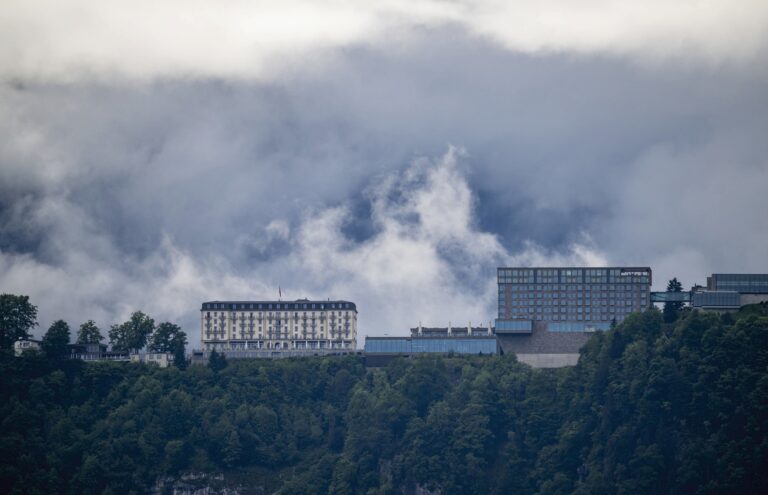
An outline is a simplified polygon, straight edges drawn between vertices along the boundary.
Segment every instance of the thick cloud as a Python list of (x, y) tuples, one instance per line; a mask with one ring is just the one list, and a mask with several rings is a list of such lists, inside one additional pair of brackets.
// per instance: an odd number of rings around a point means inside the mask
[(752, 60), (764, 50), (768, 28), (768, 7), (762, 0), (742, 0), (735, 6), (729, 0), (679, 0), (673, 3), (661, 0), (592, 0), (588, 1), (548, 0), (534, 2), (490, 0), (455, 1), (425, 0), (417, 1), (390, 0), (362, 3), (349, 0), (312, 1), (288, 0), (277, 2), (243, 0), (190, 2), (181, 0), (151, 1), (87, 0), (6, 0), (0, 8), (0, 31), (5, 41), (0, 46), (0, 73), (25, 78), (69, 81), (95, 78), (146, 78), (177, 76), (273, 79), (276, 72), (292, 72), (296, 66), (311, 65), (315, 60), (306, 54), (364, 44), (405, 51), (413, 30), (453, 25), (514, 51), (529, 53), (592, 53), (630, 56), (654, 62), (671, 58), (677, 63), (691, 59), (713, 63)]
[(383, 177), (366, 191), (375, 233), (362, 242), (354, 242), (343, 231), (353, 212), (348, 207), (338, 206), (304, 212), (293, 230), (285, 221), (273, 220), (259, 233), (263, 247), (275, 242), (282, 248), (273, 250), (270, 257), (238, 266), (215, 253), (208, 252), (203, 260), (175, 246), (166, 236), (148, 256), (130, 256), (91, 228), (71, 202), (49, 199), (37, 204), (29, 221), (41, 225), (51, 238), (44, 251), (56, 251), (48, 263), (27, 254), (0, 253), (0, 276), (6, 285), (31, 296), (42, 305), (43, 314), (78, 321), (86, 316), (105, 322), (120, 320), (137, 308), (161, 317), (183, 322), (197, 342), (195, 306), (204, 300), (222, 297), (236, 300), (273, 297), (280, 286), (287, 298), (351, 298), (360, 306), (361, 335), (386, 332), (399, 333), (423, 320), (426, 324), (487, 324), (494, 315), (496, 265), (557, 263), (600, 264), (605, 262), (587, 246), (575, 244), (564, 255), (544, 256), (539, 247), (529, 244), (524, 251), (511, 256), (493, 234), (478, 231), (473, 223), (474, 201), (469, 187), (456, 162), (458, 151), (452, 148), (438, 161), (417, 160), (403, 172)]
[[(166, 44), (157, 41), (174, 10), (157, 10), (153, 22), (140, 23), (134, 11), (115, 11), (105, 2), (82, 19), (80, 35), (69, 42), (72, 25), (29, 10), (28, 4), (6, 4), (7, 19), (28, 19), (27, 30), (4, 31), (0, 62), (8, 78), (0, 89), (0, 283), (3, 291), (29, 294), (40, 307), (43, 326), (62, 316), (74, 324), (92, 317), (105, 327), (139, 308), (158, 318), (181, 321), (197, 340), (197, 309), (203, 299), (274, 298), (280, 285), (288, 297), (347, 298), (359, 303), (362, 333), (404, 333), (410, 324), (485, 323), (495, 315), (495, 267), (502, 264), (648, 264), (654, 268), (657, 288), (674, 275), (690, 286), (714, 271), (764, 271), (768, 240), (768, 166), (764, 131), (768, 126), (768, 73), (755, 60), (764, 50), (761, 10), (711, 9), (716, 3), (698, 3), (706, 13), (683, 22), (684, 8), (636, 13), (624, 3), (580, 26), (569, 6), (562, 11), (567, 30), (544, 2), (540, 12), (505, 9), (499, 18), (540, 18), (550, 29), (505, 29), (488, 14), (493, 4), (429, 3), (415, 10), (394, 2), (380, 12), (348, 11), (350, 23), (330, 9), (297, 38), (286, 42), (276, 22), (274, 44), (256, 42), (270, 29), (234, 31), (227, 37), (212, 35), (232, 24), (227, 8), (215, 14), (207, 37), (193, 37), (194, 25)], [(725, 37), (713, 23), (715, 13), (741, 27), (739, 37)], [(157, 52), (131, 45), (139, 37)], [(323, 34), (335, 23), (343, 27), (332, 36)], [(219, 43), (195, 50), (204, 38)], [(126, 27), (114, 29), (118, 13)]]

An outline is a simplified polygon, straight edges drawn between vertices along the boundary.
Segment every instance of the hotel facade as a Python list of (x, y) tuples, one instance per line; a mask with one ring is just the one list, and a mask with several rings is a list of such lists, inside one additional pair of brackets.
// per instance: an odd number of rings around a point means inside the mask
[(608, 330), (614, 322), (619, 323), (632, 313), (646, 310), (651, 305), (650, 288), (653, 280), (650, 267), (548, 267), (544, 268), (522, 267), (498, 267), (498, 315), (494, 329), (503, 353), (514, 353), (518, 360), (534, 367), (556, 367), (574, 365), (578, 362), (579, 350), (595, 331)]
[(496, 331), (530, 331), (530, 324), (537, 321), (546, 322), (548, 331), (569, 332), (607, 330), (612, 322), (620, 322), (631, 313), (647, 309), (650, 305), (650, 288), (652, 281), (651, 269), (647, 267), (616, 267), (594, 268), (565, 267), (561, 268), (498, 268), (499, 305)]
[(290, 351), (297, 350), (352, 350), (356, 349), (357, 313), (355, 304), (349, 301), (311, 301), (306, 298), (293, 301), (212, 301), (203, 303), (201, 309), (201, 342), (205, 351), (271, 350)]

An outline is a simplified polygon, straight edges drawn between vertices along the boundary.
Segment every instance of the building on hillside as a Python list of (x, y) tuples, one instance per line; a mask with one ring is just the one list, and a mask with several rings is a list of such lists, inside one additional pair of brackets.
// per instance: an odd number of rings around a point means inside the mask
[(69, 344), (70, 356), (71, 359), (78, 359), (86, 361), (94, 361), (101, 360), (107, 353), (107, 345), (99, 343), (94, 343), (80, 344), (76, 343), (74, 344)]
[(467, 327), (416, 327), (410, 329), (411, 336), (366, 336), (364, 348), (366, 366), (383, 366), (396, 357), (406, 357), (423, 354), (439, 354), (492, 355), (499, 354), (498, 343), (491, 326), (485, 327), (472, 327), (470, 323)]
[(690, 304), (691, 308), (707, 311), (712, 311), (720, 313), (736, 311), (741, 307), (741, 293), (734, 291), (713, 291), (701, 289), (690, 291)]
[(130, 354), (126, 351), (107, 351), (107, 345), (100, 343), (96, 343), (78, 344), (68, 344), (70, 359), (75, 359), (85, 361), (120, 361), (125, 362), (130, 361)]
[(24, 352), (33, 351), (39, 351), (41, 343), (40, 341), (29, 338), (25, 339), (20, 339), (14, 342), (14, 352), (15, 356), (21, 356)]
[(706, 303), (710, 301), (703, 299), (708, 296), (700, 296), (697, 302), (696, 297), (697, 293), (712, 294), (708, 297), (716, 298), (718, 294), (727, 299), (726, 303), (732, 306), (735, 298), (734, 293), (738, 294), (738, 307), (764, 302), (768, 302), (768, 274), (745, 274), (723, 273), (715, 273), (707, 278), (707, 287), (706, 291), (693, 291), (692, 296), (692, 306), (706, 308)]
[(140, 351), (139, 353), (130, 353), (130, 362), (137, 362), (147, 364), (154, 364), (161, 368), (166, 368), (175, 362), (172, 353), (162, 352), (146, 352)]
[(314, 301), (300, 299), (295, 301), (212, 301), (203, 303), (201, 309), (201, 341), (204, 353), (213, 350), (222, 351), (229, 357), (276, 357), (280, 354), (289, 353), (293, 355), (347, 352), (354, 352), (356, 348), (357, 320), (357, 310), (354, 303), (342, 300)]
[(652, 283), (652, 273), (650, 267), (558, 267), (552, 268), (502, 267), (497, 269), (498, 293), (498, 316), (494, 330), (504, 353), (514, 353), (520, 361), (536, 367), (552, 367), (572, 365), (577, 362), (580, 348), (589, 338), (592, 332), (610, 329), (611, 324), (623, 321), (630, 313), (647, 309), (650, 305), (650, 287)]
[(768, 274), (735, 274), (715, 273), (707, 278), (707, 286), (695, 285), (690, 291), (672, 292), (652, 292), (651, 297), (651, 303), (677, 302), (690, 305), (691, 309), (696, 309), (721, 313), (735, 311), (746, 305), (768, 302)]
[(707, 290), (714, 291), (726, 290), (735, 291), (744, 294), (768, 294), (768, 274), (753, 274), (715, 273), (707, 278)]

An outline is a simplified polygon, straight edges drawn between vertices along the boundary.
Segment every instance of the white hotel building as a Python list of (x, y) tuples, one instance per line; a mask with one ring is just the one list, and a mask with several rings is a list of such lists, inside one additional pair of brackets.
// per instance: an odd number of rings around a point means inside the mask
[(203, 302), (201, 310), (201, 342), (204, 350), (237, 350), (260, 349), (280, 350), (343, 349), (354, 350), (356, 346), (357, 312), (355, 304), (348, 301), (311, 301), (306, 298), (293, 301), (217, 301)]

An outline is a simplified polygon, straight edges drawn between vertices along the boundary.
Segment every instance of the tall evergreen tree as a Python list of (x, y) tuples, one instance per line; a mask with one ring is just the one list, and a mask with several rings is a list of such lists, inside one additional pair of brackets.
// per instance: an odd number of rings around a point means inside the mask
[(33, 327), (37, 326), (37, 307), (29, 302), (29, 296), (7, 294), (2, 294), (0, 297), (0, 349), (9, 349), (13, 347), (14, 342), (20, 339), (29, 337), (29, 332)]
[[(673, 301), (664, 302), (663, 314), (663, 318), (666, 323), (672, 323), (677, 319), (679, 311), (683, 306), (683, 302)], [(682, 292), (682, 285), (675, 277), (669, 281), (667, 288), (667, 293), (677, 293)]]
[(100, 330), (93, 320), (88, 320), (79, 327), (76, 344), (99, 344), (104, 338), (101, 334)]
[(173, 353), (173, 362), (176, 367), (183, 370), (188, 367), (188, 363), (184, 347), (177, 347)]
[(209, 356), (209, 360), (208, 367), (214, 371), (219, 371), (227, 367), (226, 355), (219, 353), (214, 349)]
[(47, 357), (57, 359), (65, 358), (68, 353), (68, 345), (70, 342), (70, 329), (67, 323), (62, 320), (56, 320), (49, 328), (42, 340), (41, 345), (42, 349)]

